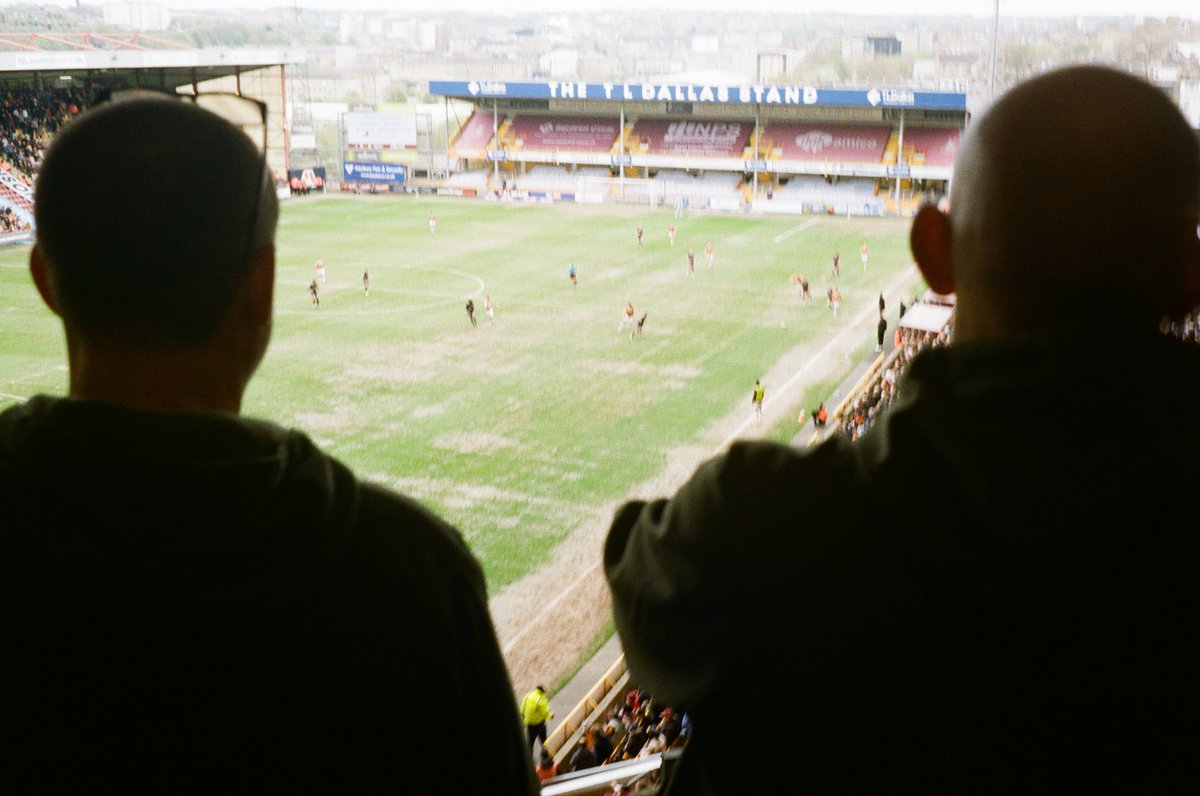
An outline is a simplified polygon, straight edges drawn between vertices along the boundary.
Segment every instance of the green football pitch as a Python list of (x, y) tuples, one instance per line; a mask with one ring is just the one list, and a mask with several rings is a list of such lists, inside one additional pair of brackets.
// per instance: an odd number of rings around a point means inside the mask
[[(661, 470), (670, 451), (681, 446), (712, 446), (714, 424), (738, 410), (749, 414), (752, 383), (797, 348), (831, 339), (910, 269), (906, 220), (688, 213), (629, 206), (509, 205), (424, 196), (331, 196), (285, 201), (279, 230), (275, 328), (271, 347), (245, 398), (244, 412), (303, 429), (363, 477), (410, 494), (459, 528), (482, 563), (493, 593), (543, 562), (583, 519), (614, 503)], [(26, 269), (28, 246), (0, 249), (0, 409), (39, 392), (64, 394), (68, 385), (61, 328), (36, 295)], [(767, 381), (768, 400), (790, 402), (785, 421), (753, 432), (785, 441), (795, 434), (798, 408), (816, 406), (874, 345), (874, 315), (866, 331), (840, 359), (842, 371), (787, 396)], [(833, 318), (825, 302), (834, 251), (841, 253), (842, 318)], [(647, 314), (643, 335), (617, 330), (626, 303)], [(319, 257), (328, 269), (315, 307), (307, 289)], [(792, 276), (805, 273), (812, 284), (813, 305), (801, 307)], [(463, 306), (475, 302), (478, 327), (473, 329)], [(483, 310), (488, 295), (496, 302), (494, 325)], [(859, 245), (869, 244), (869, 268), (860, 266)], [(703, 252), (710, 241), (716, 262), (709, 268)], [(695, 274), (687, 273), (688, 249), (695, 252)], [(426, 222), (430, 210), (438, 214), (435, 234)], [(577, 267), (578, 285), (567, 278), (570, 263)], [(672, 222), (678, 230), (673, 247), (666, 232)], [(363, 269), (369, 269), (369, 294), (363, 293)], [(640, 248), (634, 231), (639, 224), (646, 230)]]

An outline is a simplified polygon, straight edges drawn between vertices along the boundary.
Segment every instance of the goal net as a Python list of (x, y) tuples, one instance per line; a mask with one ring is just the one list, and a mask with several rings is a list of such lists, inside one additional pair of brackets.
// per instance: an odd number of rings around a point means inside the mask
[(578, 203), (598, 204), (611, 203), (625, 203), (655, 206), (661, 203), (663, 195), (663, 185), (657, 180), (641, 178), (627, 178), (579, 177), (575, 196)]

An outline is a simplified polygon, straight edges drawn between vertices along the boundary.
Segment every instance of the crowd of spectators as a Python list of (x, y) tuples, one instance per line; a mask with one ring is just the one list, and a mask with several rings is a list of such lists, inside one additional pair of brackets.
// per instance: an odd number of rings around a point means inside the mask
[[(927, 347), (944, 346), (949, 340), (953, 325), (947, 325), (942, 331), (934, 332), (905, 328), (897, 329), (895, 354), (852, 404), (843, 411), (837, 427), (837, 431), (852, 441), (857, 441), (875, 421), (881, 411), (895, 399), (900, 376), (917, 353)], [(1196, 307), (1184, 318), (1174, 323), (1165, 318), (1161, 327), (1164, 334), (1200, 344), (1200, 307)]]
[(15, 212), (11, 206), (0, 207), (0, 235), (7, 235), (22, 232), (26, 232), (31, 229), (31, 225), (28, 220), (24, 219)]
[[(689, 717), (668, 706), (657, 704), (646, 691), (634, 688), (627, 692), (623, 703), (612, 708), (602, 722), (595, 723), (584, 731), (581, 741), (565, 766), (555, 767), (551, 761), (544, 760), (538, 767), (540, 776), (547, 777), (560, 773), (578, 771), (620, 761), (650, 756), (686, 743), (691, 731)], [(651, 776), (644, 786), (654, 786), (658, 782)]]
[(875, 421), (879, 415), (897, 396), (900, 377), (917, 353), (927, 347), (944, 346), (949, 341), (952, 325), (948, 324), (940, 332), (933, 332), (901, 327), (896, 330), (896, 350), (871, 382), (843, 412), (837, 427), (838, 432), (853, 442), (858, 440)]
[[(0, 167), (26, 186), (32, 186), (48, 145), (59, 129), (79, 113), (84, 104), (80, 95), (69, 89), (61, 89), (30, 87), (11, 87), (4, 90), (0, 105)], [(30, 218), (16, 211), (10, 202), (21, 200), (9, 191), (9, 199), (0, 199), (0, 236), (31, 231)]]
[(1200, 343), (1200, 306), (1190, 312), (1186, 317), (1176, 322), (1172, 322), (1168, 319), (1164, 319), (1162, 329), (1164, 333), (1178, 338), (1182, 340)]
[(14, 87), (6, 89), (0, 107), (0, 166), (28, 184), (32, 184), (50, 141), (60, 128), (76, 116), (84, 105), (83, 96), (72, 89), (26, 87)]

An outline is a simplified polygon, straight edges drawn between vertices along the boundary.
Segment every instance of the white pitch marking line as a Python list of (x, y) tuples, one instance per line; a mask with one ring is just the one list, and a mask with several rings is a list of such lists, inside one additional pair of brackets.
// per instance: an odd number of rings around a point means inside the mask
[(778, 244), (798, 233), (803, 231), (812, 226), (820, 222), (820, 219), (814, 218), (806, 221), (781, 233), (774, 238), (774, 243)]

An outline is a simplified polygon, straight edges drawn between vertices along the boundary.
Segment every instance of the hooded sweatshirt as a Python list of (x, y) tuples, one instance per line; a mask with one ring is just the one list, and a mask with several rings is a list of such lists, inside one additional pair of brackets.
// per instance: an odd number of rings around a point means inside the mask
[(405, 773), (419, 790), (445, 792), (531, 792), (535, 781), (488, 610), (482, 572), (457, 531), (408, 498), (362, 482), (298, 431), (226, 414), (160, 414), (83, 400), (40, 396), (0, 414), (0, 623), (8, 644), (3, 667), (11, 688), (4, 718), (33, 762), (54, 749), (52, 769), (65, 781), (96, 781), (98, 775), (177, 786), (221, 778), (235, 767), (276, 786), (292, 779), (311, 785), (327, 774), (342, 783), (418, 757), (421, 745), (451, 736), (466, 719), (489, 735), (486, 774), (461, 771), (448, 783), (439, 767), (419, 766)]
[(1153, 788), (1190, 769), (1199, 746), (1195, 720), (1200, 704), (1200, 642), (1194, 626), (1200, 607), (1200, 542), (1191, 502), (1200, 432), (1200, 346), (1156, 335), (1083, 335), (957, 345), (919, 353), (899, 382), (899, 395), (857, 444), (839, 436), (807, 450), (763, 442), (740, 442), (707, 463), (670, 499), (631, 502), (618, 511), (606, 542), (605, 560), (616, 620), (633, 680), (695, 719), (677, 793), (733, 793), (746, 773), (747, 723), (766, 700), (776, 721), (771, 732), (753, 733), (756, 759), (785, 760), (801, 782), (842, 792), (875, 787), (894, 792), (907, 782), (926, 792), (1061, 792), (1065, 788)]

